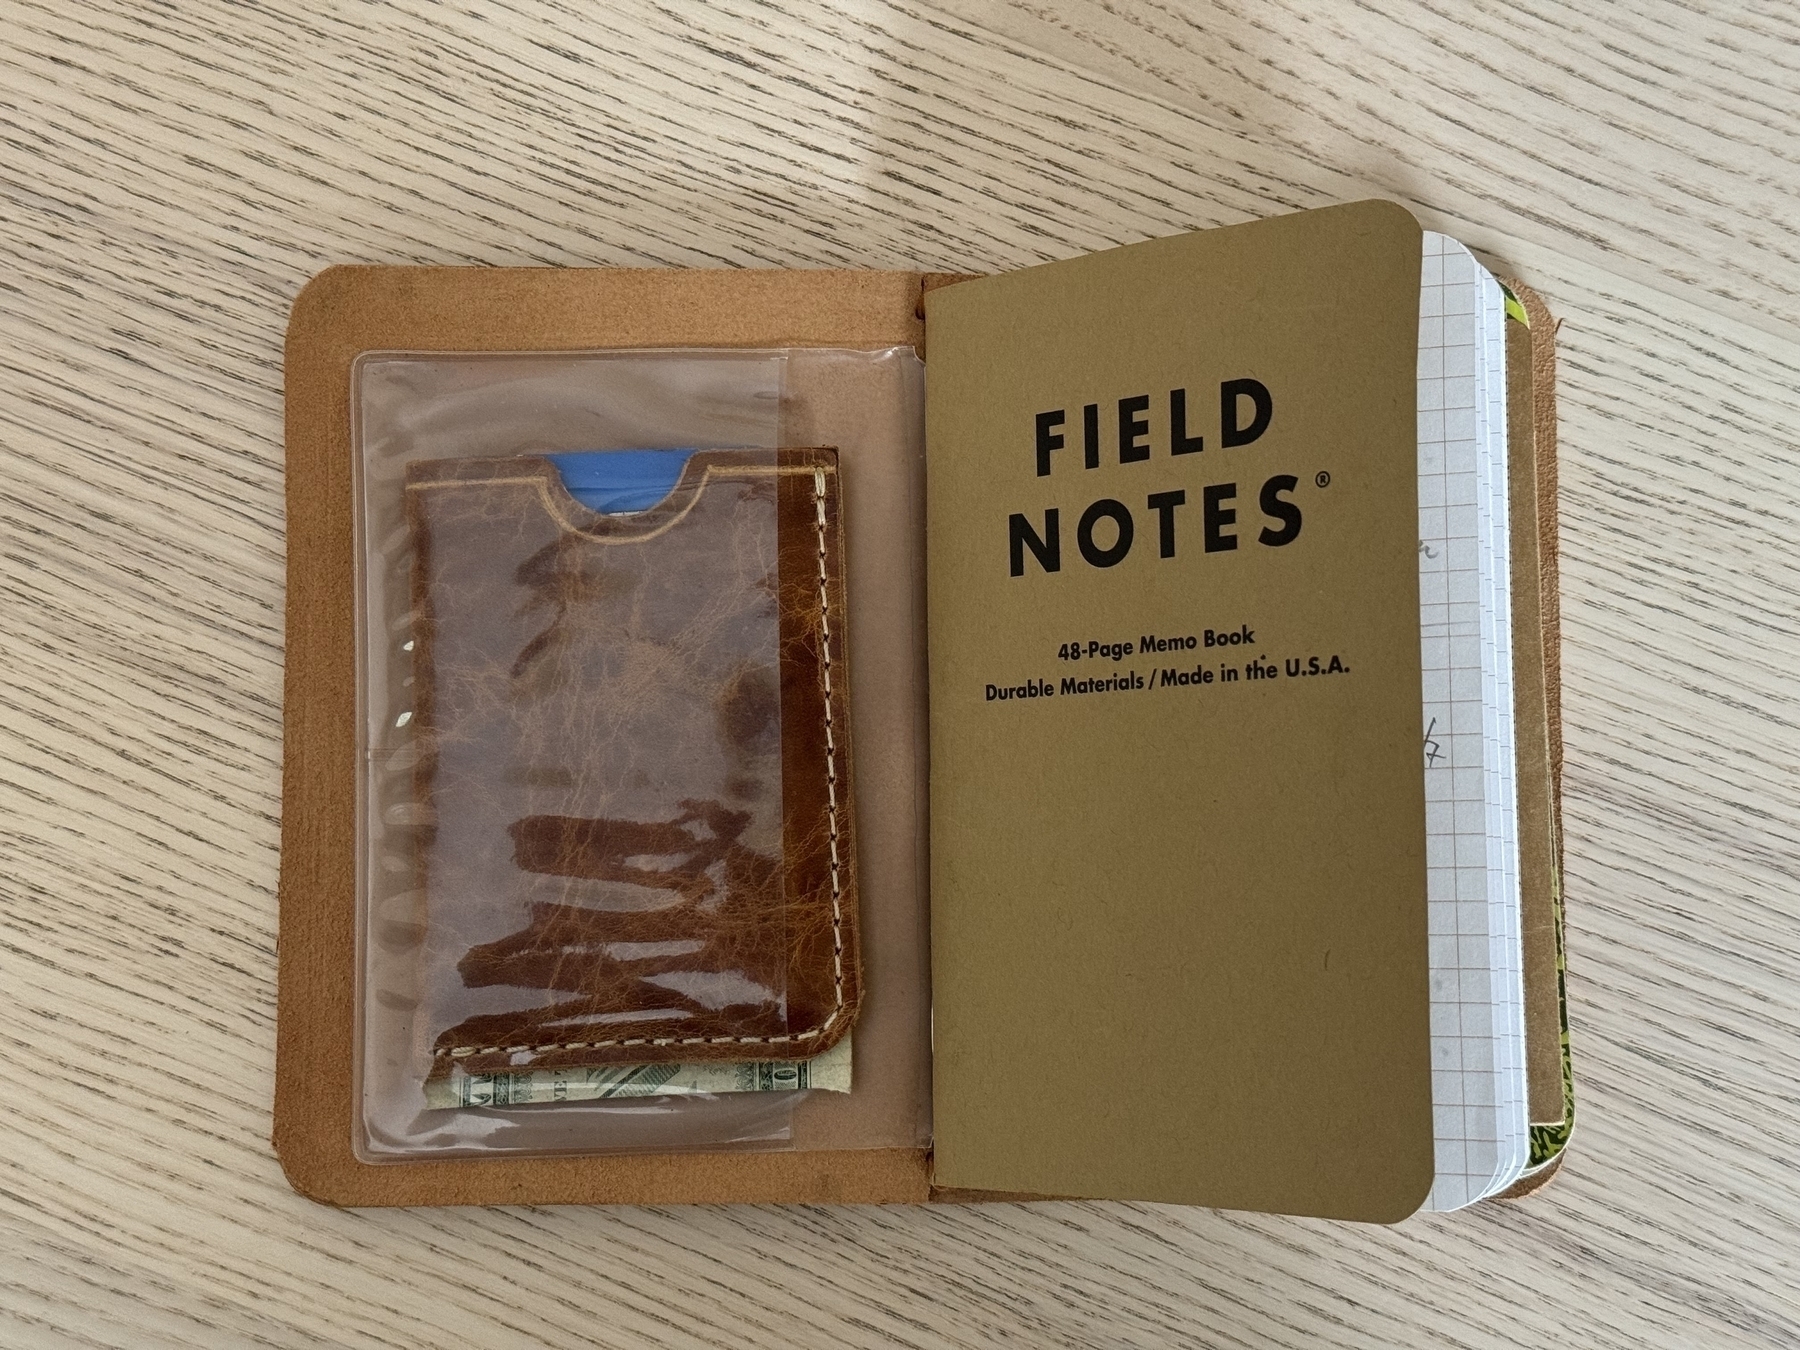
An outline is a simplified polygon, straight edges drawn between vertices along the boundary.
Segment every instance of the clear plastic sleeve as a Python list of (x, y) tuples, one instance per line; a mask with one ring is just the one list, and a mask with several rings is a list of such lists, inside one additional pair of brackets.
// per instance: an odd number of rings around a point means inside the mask
[[(825, 557), (841, 534), (838, 478), (867, 481), (901, 517), (870, 532), (894, 559), (914, 526), (922, 373), (910, 349), (879, 352), (733, 351), (365, 355), (352, 392), (359, 481), (361, 984), (359, 1155), (372, 1161), (466, 1154), (791, 1147), (798, 1146), (871, 1147), (924, 1142), (927, 1068), (919, 819), (909, 800), (910, 830), (876, 829), (866, 1001), (853, 1038), (841, 1039), (858, 997), (850, 859), (850, 718), (863, 730), (839, 632), (830, 643)], [(557, 456), (576, 451), (691, 449), (672, 491), (646, 509), (598, 511), (572, 496)], [(832, 676), (794, 661), (806, 642), (838, 654), (838, 704), (806, 693)], [(921, 728), (877, 706), (869, 716), (875, 753)], [(871, 795), (884, 806), (916, 788), (878, 762)], [(850, 1090), (818, 1108), (798, 1083)], [(850, 544), (849, 590), (874, 558)]]

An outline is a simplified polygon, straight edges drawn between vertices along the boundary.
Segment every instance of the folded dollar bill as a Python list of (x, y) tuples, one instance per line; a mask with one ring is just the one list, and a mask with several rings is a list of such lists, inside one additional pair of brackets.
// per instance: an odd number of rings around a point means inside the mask
[(847, 1036), (830, 1050), (812, 1059), (714, 1063), (622, 1065), (470, 1074), (455, 1070), (449, 1078), (426, 1084), (426, 1105), (431, 1109), (519, 1105), (642, 1097), (808, 1090), (850, 1092), (852, 1075), (851, 1039)]

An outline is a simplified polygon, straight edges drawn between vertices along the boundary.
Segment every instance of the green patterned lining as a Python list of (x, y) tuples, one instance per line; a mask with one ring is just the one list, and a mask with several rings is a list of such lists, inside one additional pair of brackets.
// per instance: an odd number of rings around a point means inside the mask
[(1527, 1175), (1554, 1160), (1565, 1148), (1573, 1129), (1575, 1108), (1566, 980), (1566, 954), (1560, 866), (1553, 873), (1552, 901), (1554, 910), (1563, 1102), (1563, 1120), (1555, 1124), (1533, 1124), (1530, 1129), (1530, 1158)]
[(1504, 283), (1498, 283), (1502, 291), (1504, 310), (1505, 314), (1529, 329), (1530, 323), (1528, 314), (1522, 303), (1510, 289), (1506, 287)]

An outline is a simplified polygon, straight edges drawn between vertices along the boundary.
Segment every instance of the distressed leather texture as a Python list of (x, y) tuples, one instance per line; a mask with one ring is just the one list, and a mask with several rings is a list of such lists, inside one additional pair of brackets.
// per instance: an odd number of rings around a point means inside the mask
[(422, 920), (419, 1035), (434, 1078), (451, 1072), (814, 1056), (838, 1041), (854, 1021), (860, 993), (836, 451), (826, 449), (699, 452), (669, 498), (649, 512), (611, 517), (586, 510), (566, 492), (552, 463), (536, 456), (415, 461), (407, 467), (406, 498), (413, 553), (416, 784)]

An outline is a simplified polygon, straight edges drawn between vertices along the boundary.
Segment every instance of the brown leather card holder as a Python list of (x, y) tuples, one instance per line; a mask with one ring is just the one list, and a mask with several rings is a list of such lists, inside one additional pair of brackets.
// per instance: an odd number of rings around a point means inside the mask
[(829, 449), (702, 451), (690, 457), (672, 494), (650, 511), (611, 516), (583, 508), (566, 490), (553, 463), (539, 456), (416, 460), (403, 485), (412, 555), (417, 914), (420, 927), (417, 1033), (434, 1079), (454, 1073), (658, 1062), (808, 1058), (832, 1046), (850, 1029), (860, 998), (856, 877), (847, 731), (844, 597), (836, 451)]

